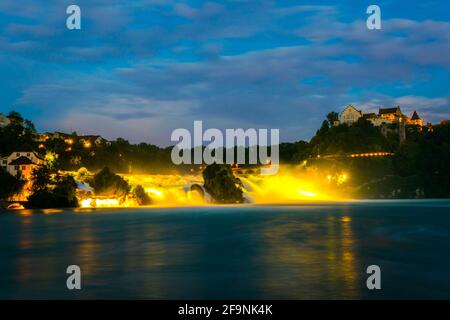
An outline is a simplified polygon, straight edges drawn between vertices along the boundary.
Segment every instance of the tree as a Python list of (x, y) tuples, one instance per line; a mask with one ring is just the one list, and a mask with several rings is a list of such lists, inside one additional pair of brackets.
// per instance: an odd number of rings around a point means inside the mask
[(95, 174), (91, 185), (94, 189), (95, 193), (98, 195), (118, 197), (123, 197), (127, 195), (129, 191), (129, 187), (128, 182), (118, 175), (112, 172), (108, 167), (104, 167), (102, 170)]
[(21, 123), (22, 122), (24, 122), (24, 118), (22, 117), (20, 113), (13, 110), (14, 111), (12, 111), (8, 114), (8, 118), (13, 121)]
[(53, 184), (53, 182), (51, 179), (51, 175), (55, 173), (55, 171), (50, 168), (50, 167), (46, 165), (42, 165), (35, 168), (32, 172), (31, 178), (32, 184), (32, 188), (33, 192), (49, 190), (49, 186)]
[[(35, 209), (54, 208), (65, 208), (78, 207), (79, 204), (76, 195), (77, 185), (74, 179), (71, 175), (65, 175), (67, 176), (57, 177), (57, 181), (47, 180), (50, 182), (45, 187), (33, 188), (33, 193), (28, 198), (26, 205), (27, 208)], [(41, 174), (46, 171), (40, 171)], [(43, 182), (46, 179), (42, 179)]]
[(330, 127), (328, 121), (326, 120), (325, 119), (322, 123), (321, 128), (317, 131), (316, 135), (319, 136), (325, 135), (329, 130)]
[(137, 185), (132, 191), (132, 195), (133, 197), (136, 201), (139, 206), (148, 205), (152, 204), (152, 200), (145, 191), (143, 187), (141, 185)]
[(330, 127), (334, 126), (334, 123), (337, 121), (339, 121), (339, 115), (338, 113), (333, 111), (333, 112), (328, 113), (326, 117)]
[(234, 176), (230, 165), (220, 164), (212, 164), (207, 166), (203, 173), (204, 182), (204, 186), (206, 190), (217, 203), (240, 203), (244, 202), (243, 191), (241, 181)]
[(31, 121), (26, 120), (17, 112), (13, 111), (7, 116), (12, 120), (10, 124), (4, 127), (0, 128), (0, 154), (9, 154), (14, 151), (18, 147), (25, 145), (29, 145), (35, 147), (36, 144), (33, 139), (34, 127)]
[(0, 199), (7, 199), (14, 195), (18, 194), (21, 191), (24, 184), (24, 181), (17, 177), (15, 177), (7, 172), (7, 171), (0, 167)]
[(76, 196), (77, 184), (73, 176), (69, 175), (64, 175), (66, 176), (61, 177), (52, 191), (59, 200), (61, 207), (78, 207), (78, 200)]

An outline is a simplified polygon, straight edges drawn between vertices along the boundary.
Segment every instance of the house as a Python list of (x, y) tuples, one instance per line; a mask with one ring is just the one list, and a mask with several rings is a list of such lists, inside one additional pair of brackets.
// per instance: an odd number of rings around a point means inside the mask
[(381, 108), (379, 109), (379, 113), (378, 115), (380, 119), (387, 123), (392, 123), (397, 122), (404, 116), (401, 111), (399, 106), (398, 106), (394, 108)]
[(52, 138), (50, 137), (54, 134), (50, 133), (34, 133), (33, 136), (33, 140), (37, 142), (45, 142)]
[(34, 168), (43, 163), (44, 159), (39, 156), (30, 146), (24, 145), (5, 157), (0, 158), (0, 165), (9, 173), (14, 176), (19, 175), (27, 180), (31, 177), (31, 174)]
[(421, 118), (418, 115), (416, 111), (417, 110), (415, 110), (410, 120), (411, 124), (416, 125), (422, 127), (423, 123)]
[(87, 135), (83, 136), (80, 136), (79, 138), (82, 143), (86, 146), (99, 145), (105, 142), (108, 142), (104, 138), (98, 135)]
[(1, 113), (0, 114), (0, 128), (3, 127), (5, 127), (11, 123), (11, 120), (6, 116)]
[(52, 134), (45, 134), (48, 136), (52, 139), (63, 139), (67, 144), (71, 145), (77, 141), (81, 142), (85, 147), (90, 147), (94, 145), (99, 145), (103, 143), (107, 143), (107, 140), (102, 137), (98, 135), (82, 135), (78, 136), (75, 134), (69, 134), (60, 132), (56, 132)]
[(350, 125), (358, 121), (358, 119), (362, 117), (363, 115), (362, 111), (360, 110), (358, 110), (350, 104), (348, 106), (344, 108), (344, 109), (341, 113), (341, 123), (346, 123), (344, 124)]

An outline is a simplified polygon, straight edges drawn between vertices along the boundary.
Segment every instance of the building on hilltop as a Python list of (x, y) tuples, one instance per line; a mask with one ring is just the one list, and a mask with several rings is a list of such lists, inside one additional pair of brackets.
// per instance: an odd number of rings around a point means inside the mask
[(88, 148), (96, 145), (100, 145), (104, 143), (109, 145), (109, 141), (98, 135), (82, 135), (78, 136), (76, 133), (70, 134), (61, 132), (57, 132), (51, 133), (45, 132), (47, 133), (34, 133), (34, 141), (43, 143), (53, 139), (59, 139), (64, 140), (64, 142), (70, 146), (71, 145), (77, 142), (79, 142), (84, 146)]
[(341, 123), (346, 123), (344, 124), (350, 125), (358, 121), (358, 119), (362, 117), (363, 115), (362, 111), (357, 109), (353, 106), (350, 103), (349, 105), (345, 107), (343, 111), (341, 113)]
[(382, 120), (383, 120), (387, 123), (391, 123), (398, 122), (405, 115), (403, 115), (399, 106), (398, 106), (394, 108), (380, 108), (379, 111), (378, 117)]
[(422, 126), (423, 124), (422, 120), (418, 115), (415, 109), (414, 112), (410, 120), (411, 124), (419, 126)]
[(415, 110), (411, 118), (403, 114), (399, 106), (392, 108), (379, 108), (378, 114), (376, 113), (364, 113), (360, 110), (356, 109), (353, 105), (347, 105), (341, 113), (340, 123), (350, 125), (356, 122), (361, 118), (365, 119), (369, 121), (375, 126), (379, 126), (391, 124), (398, 124), (403, 121), (406, 126), (414, 125), (422, 128), (423, 122)]
[[(361, 118), (370, 122), (375, 126), (380, 128), (381, 132), (384, 136), (388, 136), (390, 134), (394, 134), (398, 135), (400, 143), (404, 142), (406, 139), (406, 131), (423, 130), (423, 123), (417, 112), (415, 110), (411, 118), (403, 114), (399, 106), (392, 108), (379, 108), (378, 113), (364, 113), (351, 105), (347, 105), (341, 113), (340, 122), (342, 124), (351, 125), (358, 121)], [(427, 128), (429, 132), (431, 129)]]

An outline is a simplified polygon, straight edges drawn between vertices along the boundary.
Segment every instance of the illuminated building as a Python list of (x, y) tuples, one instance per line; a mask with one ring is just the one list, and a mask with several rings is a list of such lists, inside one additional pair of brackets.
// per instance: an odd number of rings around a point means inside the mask
[(31, 147), (27, 145), (25, 145), (13, 152), (11, 154), (1, 158), (0, 163), (3, 168), (9, 173), (14, 176), (17, 176), (19, 173), (24, 179), (29, 179), (30, 176), (33, 169), (44, 161), (37, 153), (33, 151)]
[(418, 126), (422, 126), (423, 124), (422, 120), (418, 115), (416, 111), (415, 110), (411, 118), (411, 124), (417, 125)]
[(356, 122), (360, 118), (364, 115), (363, 114), (361, 110), (358, 110), (350, 104), (346, 107), (344, 109), (341, 113), (341, 122), (346, 124), (349, 125), (350, 125)]

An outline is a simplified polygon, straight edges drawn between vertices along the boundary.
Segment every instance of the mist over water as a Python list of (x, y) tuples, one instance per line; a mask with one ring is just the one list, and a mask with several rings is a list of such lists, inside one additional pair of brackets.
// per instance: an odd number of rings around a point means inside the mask
[[(314, 299), (331, 298), (339, 299), (370, 298), (450, 298), (450, 257), (447, 252), (450, 245), (450, 200), (428, 201), (404, 201), (368, 201), (340, 203), (315, 203), (293, 206), (235, 206), (123, 209), (93, 209), (28, 211), (0, 213), (0, 298), (141, 298), (145, 299), (220, 298)], [(70, 291), (66, 289), (66, 267), (72, 264), (80, 265), (82, 272), (82, 291)], [(382, 272), (382, 291), (369, 291), (366, 287), (366, 267), (373, 264), (379, 265)]]
[[(275, 175), (260, 175), (259, 169), (235, 170), (234, 175), (241, 181), (243, 193), (247, 203), (260, 204), (296, 204), (306, 201), (337, 201), (345, 198), (342, 191), (331, 181), (331, 176), (319, 170), (303, 170), (293, 166), (282, 166), (280, 172)], [(210, 205), (213, 201), (203, 186), (204, 182), (201, 174), (193, 174), (189, 175), (173, 173), (161, 175), (155, 174), (121, 174), (132, 186), (141, 185), (152, 199), (153, 206), (195, 206)], [(117, 199), (97, 200), (97, 207), (121, 207), (134, 206), (134, 203), (120, 203)], [(80, 200), (82, 207), (92, 207), (92, 198)], [(192, 189), (193, 185), (203, 190), (203, 195)]]

